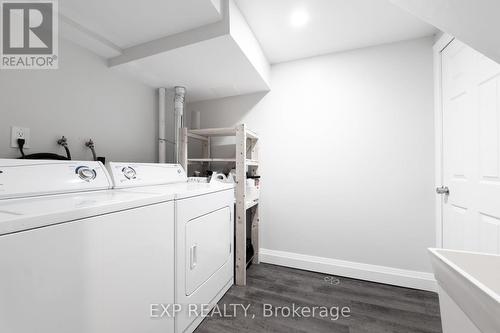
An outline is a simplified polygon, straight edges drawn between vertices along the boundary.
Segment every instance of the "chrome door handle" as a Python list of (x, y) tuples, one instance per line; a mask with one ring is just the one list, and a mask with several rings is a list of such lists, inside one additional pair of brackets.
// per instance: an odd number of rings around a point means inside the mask
[(450, 192), (449, 188), (445, 186), (440, 186), (442, 187), (437, 187), (436, 189), (436, 193), (441, 195), (445, 194), (443, 195), (449, 195), (450, 193)]
[(190, 269), (192, 270), (196, 267), (197, 263), (197, 243), (190, 248)]

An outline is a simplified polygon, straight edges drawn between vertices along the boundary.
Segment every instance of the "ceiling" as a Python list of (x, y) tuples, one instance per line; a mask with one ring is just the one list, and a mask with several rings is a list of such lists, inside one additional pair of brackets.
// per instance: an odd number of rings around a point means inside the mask
[(194, 101), (238, 95), (269, 90), (268, 63), (245, 20), (234, 3), (227, 0), (150, 0), (134, 1), (112, 0), (60, 0), (60, 33), (62, 37), (90, 50), (107, 59), (108, 65), (114, 70), (123, 72), (155, 88), (164, 87), (169, 88), (179, 85), (187, 87), (188, 91), (187, 97), (188, 101)]
[[(188, 88), (188, 100), (195, 101), (270, 90), (268, 59), (274, 63), (329, 53), (432, 35), (438, 30), (423, 22), (386, 0), (234, 0), (186, 0), (150, 0), (134, 1), (112, 0), (65, 0), (59, 2), (61, 16), (60, 25), (61, 36), (91, 50), (105, 58), (113, 69), (127, 73), (153, 87), (171, 87), (182, 84)], [(294, 15), (296, 24), (304, 26), (292, 26), (289, 21)]]
[[(432, 35), (438, 32), (436, 28), (420, 20), (386, 0), (236, 0), (237, 4), (260, 43), (270, 63), (276, 63), (323, 54), (394, 42)], [(293, 27), (290, 22), (291, 16), (299, 14), (298, 20), (304, 19), (300, 14), (306, 13), (309, 18), (308, 22), (302, 27)]]
[(411, 13), (434, 25), (442, 30), (464, 42), (494, 60), (500, 63), (500, 40), (497, 33), (492, 33), (500, 30), (500, 21), (497, 14), (500, 13), (500, 1), (480, 0), (482, 1), (458, 0), (392, 0), (390, 1)]
[(132, 46), (215, 22), (221, 19), (220, 2), (215, 0), (147, 0), (135, 1), (113, 0), (64, 0), (59, 2), (59, 9), (61, 14), (120, 48), (124, 49)]

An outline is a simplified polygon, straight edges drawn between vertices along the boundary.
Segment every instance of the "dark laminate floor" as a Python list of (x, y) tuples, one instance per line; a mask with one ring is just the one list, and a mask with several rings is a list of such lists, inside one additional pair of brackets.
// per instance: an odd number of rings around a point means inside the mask
[[(213, 313), (197, 328), (196, 333), (252, 332), (311, 332), (378, 333), (387, 332), (408, 333), (441, 332), (438, 298), (438, 294), (345, 278), (339, 278), (339, 284), (334, 280), (326, 280), (327, 275), (266, 264), (254, 265), (249, 269), (246, 288), (233, 286), (218, 304), (219, 313)], [(337, 320), (331, 320), (332, 317), (322, 318), (318, 312), (314, 318), (263, 317), (264, 304), (269, 304), (274, 307), (283, 306), (292, 307), (292, 305), (307, 307), (319, 306), (332, 307), (350, 307), (350, 317), (341, 317)], [(232, 304), (250, 305), (247, 317), (241, 306), (237, 307), (236, 316), (231, 316), (233, 309)], [(226, 305), (226, 313), (222, 312)]]

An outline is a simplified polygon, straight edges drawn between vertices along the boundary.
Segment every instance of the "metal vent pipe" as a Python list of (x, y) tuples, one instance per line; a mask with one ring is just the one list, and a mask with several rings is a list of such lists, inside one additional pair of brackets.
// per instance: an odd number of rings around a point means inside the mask
[(180, 138), (181, 129), (184, 125), (184, 115), (185, 101), (186, 89), (185, 87), (177, 86), (175, 89), (174, 104), (175, 126), (175, 139), (174, 137), (175, 145), (175, 163), (179, 163), (180, 158), (179, 154), (180, 150), (180, 142), (179, 138)]
[(167, 149), (166, 128), (166, 88), (159, 88), (159, 115), (158, 119), (159, 123), (158, 134), (158, 159), (159, 163), (166, 163), (167, 161), (166, 153)]

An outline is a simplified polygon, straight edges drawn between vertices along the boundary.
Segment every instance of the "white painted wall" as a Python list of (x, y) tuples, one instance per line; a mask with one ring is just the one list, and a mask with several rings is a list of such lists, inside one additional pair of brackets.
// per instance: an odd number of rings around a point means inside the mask
[(90, 137), (95, 141), (98, 156), (105, 156), (107, 160), (126, 161), (156, 161), (157, 114), (157, 99), (155, 90), (120, 74), (108, 68), (105, 60), (66, 40), (60, 40), (60, 69), (53, 70), (0, 71), (0, 158), (19, 157), (18, 150), (10, 148), (10, 125), (16, 125), (31, 128), (31, 149), (27, 149), (25, 153), (46, 152), (54, 152), (64, 155), (64, 150), (56, 144), (56, 139), (62, 135), (67, 136), (74, 159), (91, 159), (91, 153), (84, 145), (84, 141)]
[(245, 122), (261, 136), (262, 204), (262, 247), (268, 249), (417, 271), (430, 272), (426, 248), (434, 245), (434, 159), (432, 37), (374, 47), (280, 64), (271, 67), (272, 92), (266, 94), (257, 94), (189, 104), (188, 111), (201, 111), (201, 127), (220, 127)]

